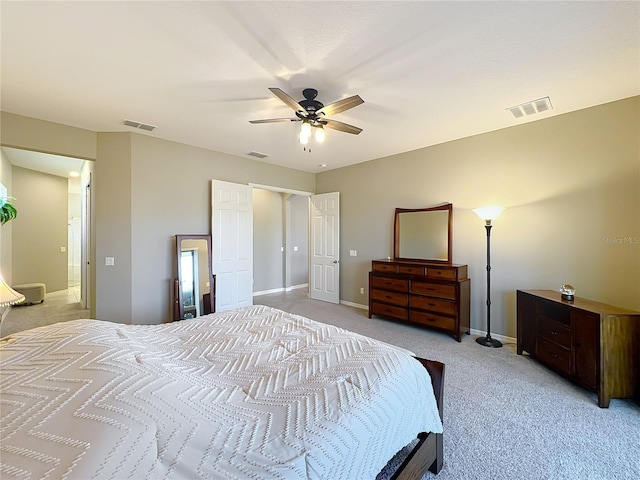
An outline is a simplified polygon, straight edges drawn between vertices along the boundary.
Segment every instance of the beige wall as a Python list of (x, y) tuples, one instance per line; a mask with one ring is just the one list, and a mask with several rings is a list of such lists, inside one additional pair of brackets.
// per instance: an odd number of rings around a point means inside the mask
[(5, 112), (0, 112), (0, 126), (2, 146), (6, 146), (45, 153), (57, 154), (84, 159), (92, 160), (96, 158), (96, 133), (91, 131)]
[[(492, 332), (516, 337), (515, 306), (515, 289), (556, 289), (563, 283), (572, 283), (580, 296), (640, 311), (640, 96), (624, 100), (332, 171), (317, 174), (317, 193), (341, 191), (341, 299), (365, 305), (368, 297), (359, 293), (359, 287), (368, 288), (367, 277), (371, 260), (392, 255), (392, 230), (395, 207), (414, 208), (449, 202), (454, 204), (454, 263), (468, 264), (471, 280), (471, 328), (483, 331), (486, 327), (486, 233), (482, 222), (470, 209), (480, 206), (497, 204), (508, 208), (494, 223), (491, 236)], [(347, 255), (350, 249), (359, 251), (357, 258)]]
[(285, 253), (280, 249), (285, 246), (285, 223), (284, 213), (285, 209), (285, 199), (283, 193), (259, 189), (253, 189), (253, 231), (254, 235), (253, 250), (254, 265), (253, 270), (254, 281), (253, 286), (253, 292), (262, 292), (270, 290), (284, 288)]
[[(18, 216), (12, 222), (12, 284), (39, 282), (46, 283), (47, 293), (66, 289), (68, 275), (67, 256), (68, 230), (67, 226), (68, 216), (68, 179), (61, 177), (14, 166), (12, 166), (12, 190), (11, 195), (15, 197)], [(61, 253), (61, 247), (65, 247), (65, 251)]]
[[(246, 184), (252, 183), (302, 191), (315, 191), (315, 176), (312, 174), (176, 143), (160, 140), (140, 134), (131, 134), (131, 262), (130, 269), (131, 279), (132, 317), (136, 323), (156, 323), (170, 320), (171, 304), (171, 281), (176, 276), (173, 240), (174, 234), (194, 234), (211, 233), (211, 179)], [(101, 284), (99, 278), (97, 295), (100, 296), (109, 283)], [(96, 182), (99, 187), (103, 181), (100, 171), (96, 171)], [(101, 213), (96, 212), (97, 223), (105, 226)], [(104, 259), (98, 254), (98, 269), (103, 269)], [(97, 169), (101, 161), (100, 154), (96, 165)], [(95, 196), (99, 199), (101, 194), (99, 189)]]
[(308, 284), (309, 270), (309, 197), (300, 195), (292, 195), (287, 198), (288, 206), (288, 262), (289, 268), (287, 273), (288, 279), (286, 287), (298, 286)]

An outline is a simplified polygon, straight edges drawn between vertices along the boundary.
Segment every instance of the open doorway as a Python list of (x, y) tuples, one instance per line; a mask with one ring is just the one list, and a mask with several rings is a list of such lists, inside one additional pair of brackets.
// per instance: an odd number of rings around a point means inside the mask
[(38, 282), (45, 283), (47, 294), (66, 291), (69, 303), (81, 303), (82, 309), (89, 306), (89, 242), (87, 236), (90, 231), (89, 187), (93, 162), (80, 159), (7, 147), (1, 147), (4, 180), (10, 195), (14, 197), (19, 217), (11, 226), (11, 245), (8, 265), (3, 265), (13, 284)]
[(267, 187), (253, 189), (253, 237), (254, 279), (253, 292), (254, 296), (298, 289), (308, 288), (309, 263), (308, 258), (309, 239), (308, 234), (309, 216), (308, 195), (268, 189)]

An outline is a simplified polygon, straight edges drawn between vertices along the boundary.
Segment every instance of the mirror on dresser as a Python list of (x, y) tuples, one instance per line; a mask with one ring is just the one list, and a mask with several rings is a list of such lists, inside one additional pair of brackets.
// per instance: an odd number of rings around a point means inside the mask
[(452, 203), (444, 203), (431, 207), (415, 209), (396, 208), (394, 224), (394, 258), (405, 260), (425, 260), (438, 263), (452, 263)]
[(198, 317), (215, 311), (215, 277), (212, 273), (212, 252), (210, 235), (186, 234), (176, 236), (176, 256), (178, 277), (174, 283), (174, 320), (179, 320)]

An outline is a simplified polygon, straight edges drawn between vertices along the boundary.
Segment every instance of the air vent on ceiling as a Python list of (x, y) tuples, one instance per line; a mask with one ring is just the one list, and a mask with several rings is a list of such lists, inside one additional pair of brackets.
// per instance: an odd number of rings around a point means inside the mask
[(547, 111), (553, 108), (550, 101), (550, 99), (548, 96), (512, 107), (508, 107), (506, 110), (510, 111), (515, 118), (520, 118), (542, 112)]
[(152, 131), (158, 127), (149, 124), (145, 124), (140, 122), (128, 120), (126, 118), (123, 122), (124, 125), (148, 131)]
[(269, 157), (269, 155), (267, 154), (254, 151), (252, 151), (247, 154), (250, 156), (251, 156), (262, 159)]

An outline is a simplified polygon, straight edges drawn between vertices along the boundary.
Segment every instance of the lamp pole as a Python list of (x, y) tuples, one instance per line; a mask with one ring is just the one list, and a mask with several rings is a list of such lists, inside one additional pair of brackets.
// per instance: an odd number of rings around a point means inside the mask
[(487, 332), (485, 337), (477, 337), (476, 342), (484, 346), (495, 348), (501, 347), (502, 343), (498, 340), (491, 338), (490, 331), (491, 331), (490, 322), (491, 313), (490, 309), (491, 305), (490, 292), (491, 292), (490, 285), (490, 274), (491, 270), (490, 257), (490, 234), (492, 226), (491, 224), (491, 220), (486, 220), (485, 228), (487, 235), (487, 255), (486, 253), (487, 261), (486, 267), (487, 277), (487, 297), (486, 301), (487, 311), (486, 318), (487, 316)]
[(502, 343), (498, 340), (492, 338), (490, 333), (491, 329), (490, 323), (491, 319), (491, 301), (490, 296), (491, 288), (490, 275), (491, 271), (490, 252), (490, 237), (492, 225), (492, 220), (498, 217), (503, 210), (503, 207), (486, 207), (482, 208), (474, 209), (474, 212), (481, 218), (485, 219), (485, 226), (487, 237), (486, 244), (487, 258), (486, 262), (487, 282), (486, 302), (487, 310), (487, 332), (485, 337), (477, 337), (476, 342), (484, 346), (494, 348), (498, 348), (502, 346)]

